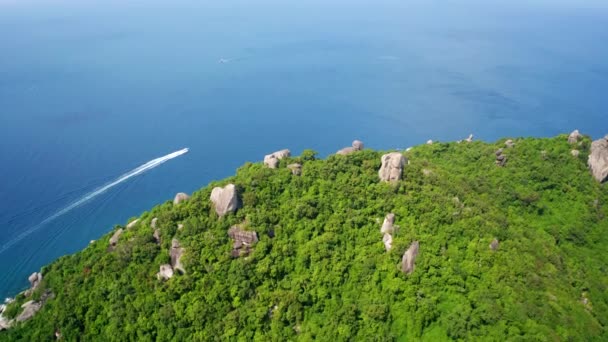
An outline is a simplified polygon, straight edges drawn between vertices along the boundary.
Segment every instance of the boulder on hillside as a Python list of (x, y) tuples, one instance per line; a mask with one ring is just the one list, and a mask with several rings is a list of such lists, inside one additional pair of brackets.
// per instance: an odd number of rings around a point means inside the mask
[(264, 158), (264, 164), (270, 168), (274, 168), (278, 167), (279, 161), (280, 160), (286, 157), (290, 157), (290, 150), (286, 149), (282, 149), (284, 150), (277, 151), (268, 155), (267, 154)]
[(503, 149), (501, 148), (495, 152), (496, 159), (495, 160), (496, 165), (501, 166), (501, 167), (506, 165), (507, 159), (506, 155), (503, 154)]
[(409, 274), (410, 274), (414, 271), (415, 265), (415, 260), (417, 256), (419, 249), (419, 243), (418, 241), (414, 241), (410, 246), (406, 252), (404, 254), (402, 258), (402, 272)]
[(155, 229), (157, 226), (158, 218), (156, 217), (152, 219), (150, 225), (152, 229)]
[(387, 233), (383, 235), (383, 242), (385, 246), (385, 248), (387, 252), (391, 250), (392, 248), (392, 244), (393, 240), (392, 235)]
[(41, 308), (42, 307), (42, 303), (37, 301), (31, 300), (22, 305), (23, 310), (19, 316), (17, 316), (16, 321), (18, 322), (22, 322), (27, 320), (34, 316)]
[(174, 273), (172, 266), (169, 264), (164, 264), (160, 266), (160, 270), (157, 274), (157, 278), (160, 280), (167, 280), (173, 277)]
[(386, 234), (392, 234), (394, 230), (395, 213), (390, 213), (388, 214), (387, 214), (383, 222), (381, 229), (381, 233)]
[(573, 144), (577, 143), (582, 137), (578, 130), (574, 130), (573, 133), (572, 131), (568, 137), (568, 143)]
[(236, 188), (234, 184), (227, 184), (224, 188), (216, 187), (212, 190), (211, 194), (210, 199), (213, 203), (216, 212), (220, 217), (223, 216), (229, 212), (235, 212), (240, 206), (240, 202), (238, 198), (238, 194)]
[(188, 194), (181, 192), (175, 195), (173, 203), (175, 204), (175, 205), (188, 200), (190, 197)]
[(428, 145), (432, 145), (433, 144), (433, 140), (429, 140), (425, 143)]
[(381, 158), (381, 167), (378, 173), (381, 181), (386, 181), (391, 182), (400, 180), (402, 176), (403, 169), (406, 164), (407, 160), (401, 153), (397, 152), (394, 152), (383, 155)]
[(40, 284), (43, 278), (41, 273), (37, 272), (33, 272), (28, 278), (29, 283), (30, 281), (30, 288), (33, 290), (35, 290)]
[(514, 147), (515, 144), (512, 139), (509, 139), (505, 141), (505, 145), (507, 148), (511, 148)]
[(496, 251), (499, 247), (499, 241), (496, 239), (492, 239), (494, 240), (490, 243), (489, 248), (494, 251)]
[(109, 241), (110, 247), (115, 247), (118, 242), (119, 238), (123, 232), (123, 230), (124, 229), (120, 228), (113, 234)]
[(173, 239), (171, 248), (170, 253), (171, 265), (174, 270), (178, 270), (182, 273), (185, 273), (185, 269), (181, 263), (181, 259), (183, 255), (185, 250), (181, 247), (179, 242), (177, 239)]
[(126, 228), (129, 229), (133, 227), (138, 223), (139, 219), (136, 219), (127, 224)]
[(574, 157), (578, 157), (580, 155), (580, 151), (576, 150), (571, 150), (571, 155)]
[(288, 164), (287, 168), (290, 169), (293, 175), (300, 176), (302, 172), (302, 165), (298, 163)]
[(228, 230), (228, 234), (233, 241), (233, 247), (231, 255), (234, 257), (240, 257), (238, 256), (248, 255), (251, 251), (251, 247), (258, 241), (258, 237), (256, 231), (246, 231), (237, 226), (233, 226)]
[(358, 140), (354, 140), (352, 143), (351, 147), (346, 147), (336, 152), (336, 154), (341, 155), (347, 155), (354, 152), (362, 150), (364, 147), (364, 143)]
[(591, 171), (593, 176), (597, 181), (601, 182), (605, 182), (608, 178), (608, 134), (605, 137), (592, 142), (591, 147), (591, 151), (588, 160), (588, 165)]
[(156, 243), (159, 244), (160, 244), (161, 240), (160, 235), (160, 231), (159, 229), (155, 229), (154, 234), (153, 232), (153, 237)]

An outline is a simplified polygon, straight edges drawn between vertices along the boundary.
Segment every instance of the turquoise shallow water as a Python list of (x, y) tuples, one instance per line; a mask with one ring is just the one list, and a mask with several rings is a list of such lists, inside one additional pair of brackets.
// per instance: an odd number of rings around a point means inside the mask
[[(297, 154), (309, 147), (327, 156), (357, 138), (376, 149), (404, 148), (430, 140), (458, 140), (473, 132), (479, 139), (492, 140), (505, 136), (550, 136), (578, 129), (595, 137), (608, 133), (605, 117), (608, 112), (608, 6), (587, 2), (584, 6), (569, 1), (525, 2), (425, 1), (309, 1), (305, 2), (109, 1), (40, 0), (26, 1), (0, 0), (0, 246), (7, 246), (0, 254), (0, 296), (13, 295), (27, 285), (27, 275), (60, 256), (80, 249), (121, 223), (182, 191), (191, 192), (213, 180), (231, 175), (243, 162), (261, 160), (266, 153), (287, 147)], [(187, 146), (191, 152), (120, 184), (43, 226), (36, 225), (79, 198), (142, 164)], [(15, 243), (17, 236), (33, 227), (37, 230)]]

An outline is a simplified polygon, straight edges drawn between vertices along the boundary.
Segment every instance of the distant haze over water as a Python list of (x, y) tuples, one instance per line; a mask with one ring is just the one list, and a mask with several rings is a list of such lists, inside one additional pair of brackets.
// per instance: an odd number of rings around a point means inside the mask
[(246, 161), (260, 161), (265, 154), (287, 147), (296, 155), (308, 147), (326, 156), (360, 138), (371, 149), (405, 148), (428, 141), (453, 141), (474, 134), (475, 138), (492, 141), (502, 137), (551, 136), (577, 129), (596, 138), (608, 133), (608, 6), (604, 2), (546, 1), (372, 1), (150, 1), (0, 0), (0, 247), (87, 194), (147, 162), (189, 146), (190, 152), (119, 184), (41, 227), (0, 253), (0, 296), (13, 295), (27, 286), (27, 276), (62, 255), (78, 251), (111, 230), (114, 224), (121, 224), (182, 191), (190, 193), (211, 181), (229, 176)]

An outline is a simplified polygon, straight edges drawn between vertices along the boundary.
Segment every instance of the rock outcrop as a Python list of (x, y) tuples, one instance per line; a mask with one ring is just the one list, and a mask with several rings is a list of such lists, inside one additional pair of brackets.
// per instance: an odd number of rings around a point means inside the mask
[(509, 139), (505, 141), (505, 146), (508, 148), (512, 148), (516, 145), (515, 144), (512, 139)]
[(124, 229), (120, 228), (113, 234), (109, 241), (109, 244), (111, 248), (115, 247), (117, 244), (120, 237), (123, 232), (123, 230)]
[(395, 214), (391, 213), (390, 213), (388, 214), (387, 214), (384, 220), (381, 228), (381, 232), (383, 235), (383, 240), (382, 240), (385, 246), (386, 251), (390, 251), (392, 247), (392, 233), (393, 235), (395, 229), (394, 224), (395, 218)]
[(608, 134), (605, 137), (592, 142), (590, 154), (588, 160), (588, 165), (591, 171), (593, 176), (597, 181), (601, 182), (605, 182), (608, 178)]
[(358, 140), (354, 140), (351, 147), (346, 147), (336, 152), (336, 154), (341, 155), (347, 155), (354, 152), (362, 150), (364, 148), (364, 144), (360, 141)]
[(152, 229), (156, 229), (157, 227), (158, 218), (156, 217), (152, 219), (150, 225)]
[(414, 241), (410, 246), (406, 252), (404, 254), (402, 258), (402, 272), (407, 273), (405, 274), (410, 274), (414, 271), (415, 265), (415, 260), (418, 254), (419, 248), (419, 243), (418, 241)]
[(582, 137), (578, 130), (574, 130), (573, 133), (572, 131), (568, 137), (568, 143), (573, 144), (577, 143)]
[(280, 160), (286, 157), (290, 157), (290, 150), (286, 149), (282, 149), (284, 150), (277, 151), (268, 155), (267, 154), (264, 158), (264, 164), (270, 168), (277, 168)]
[(171, 265), (174, 270), (178, 270), (182, 273), (185, 273), (185, 269), (181, 263), (181, 259), (185, 250), (181, 246), (178, 240), (173, 238), (170, 253)]
[(392, 182), (400, 180), (402, 176), (403, 168), (405, 167), (407, 160), (401, 153), (397, 152), (394, 152), (383, 155), (381, 159), (381, 167), (378, 174), (381, 181), (387, 181)]
[(172, 266), (169, 264), (164, 264), (160, 266), (160, 270), (157, 274), (157, 278), (160, 280), (167, 280), (173, 277), (174, 273)]
[(496, 159), (495, 161), (496, 165), (501, 166), (501, 167), (506, 165), (507, 160), (507, 156), (503, 154), (503, 149), (501, 148), (495, 152)]
[(223, 216), (229, 212), (234, 212), (240, 207), (240, 203), (238, 198), (238, 194), (236, 188), (234, 184), (227, 184), (224, 188), (216, 187), (212, 190), (211, 194), (210, 199), (213, 203), (216, 212), (220, 217)]
[(154, 238), (156, 243), (159, 244), (160, 244), (161, 240), (160, 235), (160, 231), (159, 229), (155, 229), (154, 233), (153, 234), (153, 238)]
[(181, 192), (175, 195), (173, 203), (176, 205), (182, 202), (187, 201), (190, 197), (188, 194)]
[(136, 219), (127, 224), (126, 228), (129, 229), (133, 227), (138, 223), (139, 219)]
[(580, 155), (580, 151), (576, 150), (571, 150), (571, 155), (574, 157), (578, 157)]
[(41, 282), (43, 278), (41, 273), (37, 272), (33, 272), (28, 278), (29, 283), (30, 281), (30, 289), (33, 290), (37, 289)]
[(492, 239), (494, 240), (490, 243), (489, 248), (494, 251), (496, 251), (499, 247), (499, 241), (496, 239)]
[(383, 236), (383, 240), (382, 240), (385, 247), (386, 251), (390, 251), (392, 249), (392, 245), (393, 239), (391, 234), (384, 234)]
[(246, 231), (237, 226), (233, 226), (228, 230), (228, 234), (233, 241), (233, 248), (231, 254), (234, 257), (238, 257), (248, 255), (251, 251), (252, 246), (258, 241), (258, 237), (256, 231)]
[(35, 315), (41, 308), (42, 307), (42, 303), (37, 301), (31, 300), (22, 305), (23, 310), (19, 316), (17, 316), (16, 321), (21, 322), (25, 321), (29, 319)]

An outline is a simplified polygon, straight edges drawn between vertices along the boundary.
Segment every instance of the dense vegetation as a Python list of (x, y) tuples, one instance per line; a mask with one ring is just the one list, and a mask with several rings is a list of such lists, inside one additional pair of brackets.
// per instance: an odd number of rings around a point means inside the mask
[[(495, 166), (495, 152), (505, 142), (441, 143), (419, 146), (404, 153), (410, 161), (404, 172), (404, 180), (391, 184), (378, 181), (381, 152), (369, 150), (317, 160), (313, 151), (306, 151), (299, 157), (281, 160), (279, 169), (267, 169), (260, 163), (246, 163), (234, 176), (197, 191), (189, 201), (175, 206), (169, 201), (141, 215), (138, 225), (125, 231), (114, 251), (108, 251), (109, 234), (75, 255), (63, 257), (43, 269), (44, 280), (34, 297), (49, 288), (55, 295), (33, 319), (0, 334), (0, 340), (50, 340), (57, 329), (65, 340), (135, 341), (282, 340), (378, 341), (395, 340), (573, 340), (608, 340), (608, 189), (592, 179), (586, 166), (590, 139), (582, 139), (579, 158), (572, 156), (565, 135), (550, 139), (516, 139), (514, 148), (504, 149), (509, 161), (504, 167)], [(209, 201), (211, 188), (233, 182), (241, 192), (243, 209), (219, 219)], [(258, 232), (259, 240), (248, 257), (232, 258), (228, 229), (236, 224)], [(160, 265), (168, 262), (172, 237), (177, 237), (186, 251), (183, 261), (187, 271), (163, 282), (155, 277)], [(379, 226), (388, 212), (395, 212), (398, 228), (390, 253), (385, 251)], [(399, 270), (403, 253), (415, 239), (421, 243), (414, 273), (405, 275)], [(157, 216), (162, 238), (160, 246), (153, 239), (149, 221)], [(284, 166), (297, 160), (303, 164), (302, 176), (295, 176)], [(9, 309), (14, 316), (25, 298), (20, 298)], [(488, 247), (495, 237), (501, 244), (495, 252)]]

